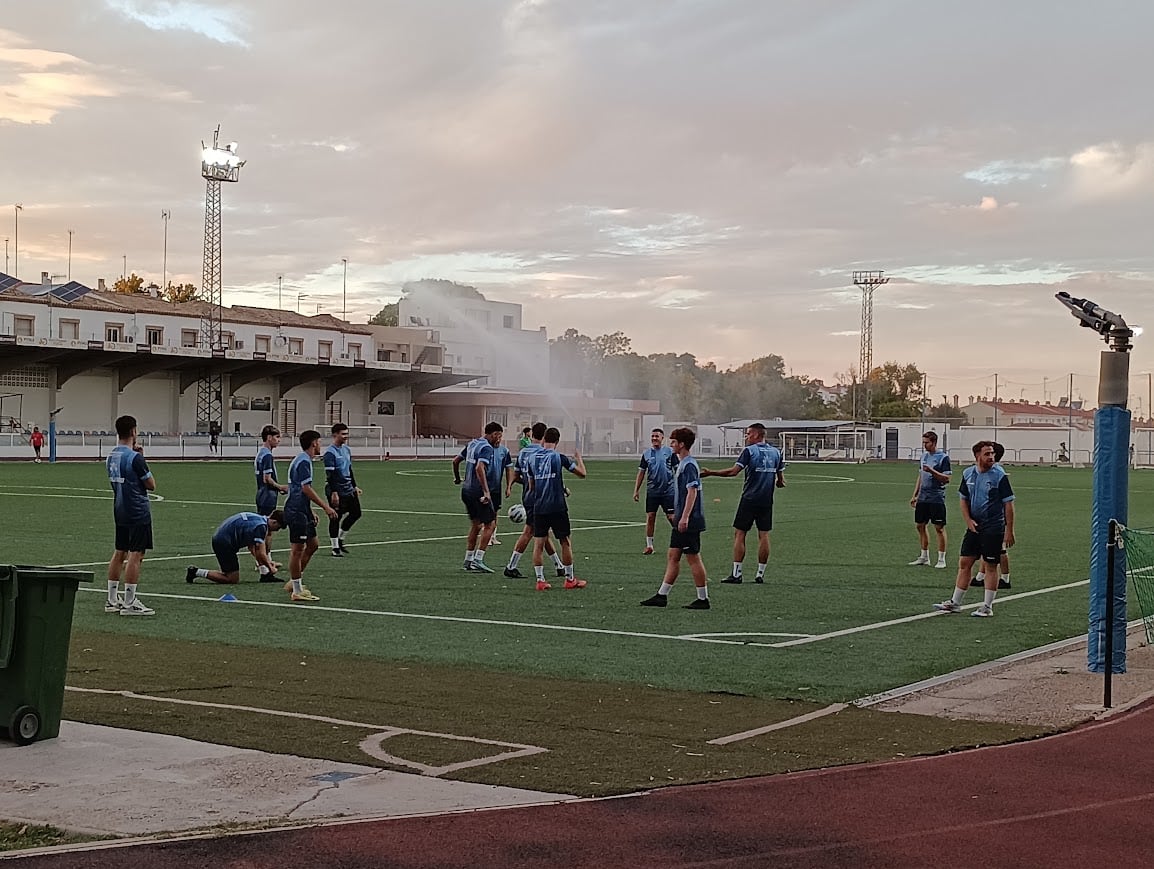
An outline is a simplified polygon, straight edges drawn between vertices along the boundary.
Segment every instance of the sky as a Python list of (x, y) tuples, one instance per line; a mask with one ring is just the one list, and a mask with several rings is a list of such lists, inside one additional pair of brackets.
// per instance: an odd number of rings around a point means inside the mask
[(7, 4), (0, 28), (0, 228), (13, 247), (18, 212), (20, 277), (67, 273), (72, 230), (71, 277), (91, 285), (127, 270), (161, 282), (166, 209), (168, 277), (200, 285), (205, 192), (199, 153), (217, 126), (248, 163), (223, 192), (224, 303), (277, 305), (292, 309), (340, 314), (361, 322), (398, 296), (404, 281), (440, 277), (476, 286), (490, 298), (523, 303), (525, 328), (627, 333), (638, 353), (689, 352), (724, 369), (772, 352), (794, 373), (834, 381), (859, 363), (861, 295), (851, 282), (854, 270), (884, 270), (890, 281), (875, 293), (873, 361), (913, 362), (928, 374), (930, 395), (987, 395), (1007, 398), (1057, 401), (1075, 374), (1074, 395), (1094, 404), (1100, 342), (1052, 298), (1059, 290), (1090, 299), (1151, 330), (1132, 352), (1132, 409), (1149, 416), (1154, 351), (1154, 103), (1148, 94), (1154, 77), (1154, 5), (1145, 0), (970, 0), (963, 4), (916, 0), (430, 0), (43, 0)]

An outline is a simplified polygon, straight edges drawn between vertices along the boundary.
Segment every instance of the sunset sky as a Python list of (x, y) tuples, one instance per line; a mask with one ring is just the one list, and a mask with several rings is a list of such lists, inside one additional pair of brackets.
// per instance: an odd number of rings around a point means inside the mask
[(892, 280), (876, 296), (874, 359), (916, 363), (929, 374), (931, 395), (992, 393), (996, 371), (1003, 397), (1057, 400), (1075, 372), (1075, 392), (1093, 403), (1100, 342), (1051, 298), (1059, 289), (1090, 298), (1151, 329), (1133, 351), (1135, 411), (1144, 410), (1154, 358), (1154, 50), (1154, 5), (1144, 0), (968, 0), (397, 0), (43, 0), (6, 4), (0, 24), (0, 227), (12, 259), (18, 201), (20, 277), (66, 273), (69, 229), (73, 234), (72, 277), (89, 284), (130, 271), (161, 281), (164, 209), (169, 209), (169, 277), (200, 283), (204, 196), (198, 153), (217, 125), (249, 163), (224, 191), (224, 303), (277, 304), (277, 274), (284, 274), (284, 307), (340, 314), (342, 257), (348, 257), (349, 319), (362, 321), (398, 295), (403, 281), (438, 277), (475, 285), (491, 298), (523, 303), (527, 328), (628, 333), (637, 352), (684, 351), (725, 368), (768, 353), (781, 354), (793, 372), (831, 380), (857, 363), (861, 304), (850, 273), (883, 268)]

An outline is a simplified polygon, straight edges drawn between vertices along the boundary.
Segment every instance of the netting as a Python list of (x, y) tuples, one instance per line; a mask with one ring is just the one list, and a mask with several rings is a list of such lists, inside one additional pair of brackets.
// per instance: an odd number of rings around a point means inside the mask
[(1118, 532), (1125, 561), (1128, 580), (1138, 602), (1148, 643), (1154, 644), (1154, 532), (1120, 527)]

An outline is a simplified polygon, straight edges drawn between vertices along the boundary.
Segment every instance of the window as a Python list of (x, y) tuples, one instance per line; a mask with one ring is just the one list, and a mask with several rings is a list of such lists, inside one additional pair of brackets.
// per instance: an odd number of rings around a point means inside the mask
[(350, 343), (348, 346), (348, 355), (355, 360), (359, 360), (362, 358), (361, 351), (362, 345), (359, 343)]
[(270, 336), (257, 335), (255, 339), (255, 351), (258, 352), (268, 353), (270, 348)]
[(514, 328), (514, 317), (511, 315), (505, 315), (503, 318), (503, 327), (506, 329), (510, 329)]
[(303, 355), (303, 338), (288, 338), (288, 347), (289, 355)]
[(389, 362), (392, 361), (393, 350), (377, 349), (377, 360)]
[(146, 343), (154, 346), (163, 344), (163, 327), (148, 326), (146, 329)]
[(13, 320), (14, 326), (14, 334), (18, 336), (33, 336), (35, 328), (35, 318), (27, 316), (14, 316)]
[(331, 358), (332, 354), (332, 341), (318, 341), (318, 356), (321, 358)]
[(598, 418), (596, 421), (598, 430), (605, 431), (612, 431), (614, 427), (614, 422), (613, 418)]
[(124, 327), (123, 323), (105, 323), (105, 342), (121, 342), (124, 338)]
[(64, 339), (79, 340), (79, 320), (61, 320), (58, 322), (59, 338)]
[(378, 415), (395, 415), (395, 401), (377, 401), (377, 411)]
[(198, 347), (198, 332), (195, 330), (183, 329), (181, 332), (181, 347)]

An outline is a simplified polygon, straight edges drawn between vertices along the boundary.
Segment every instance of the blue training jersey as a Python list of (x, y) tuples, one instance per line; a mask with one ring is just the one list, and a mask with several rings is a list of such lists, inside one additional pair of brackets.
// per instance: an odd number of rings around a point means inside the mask
[(355, 491), (355, 485), (351, 465), (351, 452), (347, 444), (337, 446), (331, 443), (324, 452), (322, 459), (326, 474), (326, 492), (335, 492), (343, 496), (353, 495)]
[(234, 515), (225, 520), (214, 532), (213, 541), (226, 544), (238, 552), (242, 550), (265, 542), (268, 532), (268, 522), (266, 517), (250, 512), (243, 512)]
[(533, 486), (533, 508), (537, 515), (566, 512), (567, 508), (562, 477), (563, 469), (571, 471), (577, 466), (571, 458), (552, 449), (542, 447), (531, 457)]
[(145, 483), (152, 475), (143, 456), (127, 445), (118, 445), (109, 454), (106, 464), (109, 480), (114, 496), (114, 520), (117, 525), (136, 525), (151, 523), (150, 504)]
[(746, 445), (734, 465), (743, 469), (745, 475), (742, 495), (743, 499), (754, 501), (767, 501), (773, 498), (777, 473), (784, 468), (784, 462), (780, 451), (773, 445), (763, 442)]
[(678, 462), (677, 458), (669, 446), (665, 445), (656, 449), (651, 446), (642, 453), (638, 470), (644, 470), (647, 475), (647, 492), (652, 495), (661, 495), (671, 492), (674, 486), (674, 471)]
[(310, 510), (310, 501), (303, 491), (304, 485), (313, 483), (313, 458), (309, 453), (301, 451), (293, 460), (289, 467), (288, 480), (288, 495), (284, 505), (284, 511), (288, 513), (305, 514)]
[(699, 466), (693, 456), (688, 456), (678, 463), (675, 473), (675, 510), (673, 518), (675, 523), (679, 523), (683, 513), (690, 489), (696, 489), (697, 497), (690, 513), (687, 531), (704, 531), (706, 527), (704, 511), (703, 492)]
[(989, 471), (982, 473), (976, 464), (965, 469), (962, 474), (962, 479), (959, 489), (959, 497), (969, 504), (970, 515), (978, 526), (979, 531), (997, 531), (1005, 528), (1005, 504), (1015, 500), (1008, 476), (997, 463)]
[(258, 493), (267, 488), (265, 481), (265, 474), (271, 474), (271, 478), (274, 483), (278, 482), (273, 453), (267, 446), (263, 445), (259, 448), (254, 461), (254, 469)]
[(529, 482), (532, 476), (532, 460), (534, 455), (543, 448), (538, 444), (531, 443), (518, 451), (515, 466), (517, 471), (520, 475), (520, 480), (522, 488), (522, 504), (528, 508), (532, 505), (533, 494)]
[(491, 474), (490, 469), (495, 459), (494, 448), (484, 436), (471, 440), (464, 450), (465, 458), (464, 462), (465, 468), (462, 486), (462, 493), (472, 497), (480, 498), (484, 495), (484, 491), (476, 472), (478, 464), (483, 465), (485, 474), (491, 485)]
[[(945, 491), (948, 483), (937, 480), (931, 473), (921, 469), (917, 501), (922, 503), (945, 504)], [(924, 452), (919, 467), (928, 466), (949, 477), (952, 473), (949, 457), (943, 450), (934, 452)]]
[(513, 463), (509, 449), (502, 443), (494, 448), (494, 458), (487, 470), (489, 486), (494, 495), (499, 498), (503, 494), (504, 486), (505, 469)]

